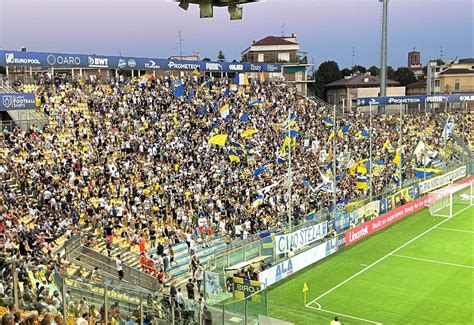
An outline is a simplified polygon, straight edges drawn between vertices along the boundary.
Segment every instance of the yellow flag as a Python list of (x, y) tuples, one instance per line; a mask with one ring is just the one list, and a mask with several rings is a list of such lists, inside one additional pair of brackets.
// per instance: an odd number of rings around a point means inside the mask
[(241, 133), (240, 135), (243, 139), (244, 138), (250, 137), (258, 132), (256, 129), (247, 129), (247, 130)]
[(179, 126), (180, 125), (179, 121), (177, 117), (177, 113), (175, 113), (173, 117), (173, 119), (175, 126)]
[(220, 134), (212, 137), (207, 141), (212, 144), (221, 146), (225, 146), (226, 141), (228, 136), (227, 134)]
[(400, 150), (397, 150), (397, 152), (393, 160), (393, 163), (398, 165), (398, 163), (399, 165), (401, 161), (401, 157)]
[(303, 290), (303, 294), (304, 293), (309, 291), (309, 289), (306, 282), (305, 281), (303, 288), (302, 292)]

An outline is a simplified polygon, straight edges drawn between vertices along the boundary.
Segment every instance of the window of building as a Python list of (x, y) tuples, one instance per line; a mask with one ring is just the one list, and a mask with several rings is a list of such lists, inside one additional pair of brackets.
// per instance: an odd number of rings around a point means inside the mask
[(283, 62), (289, 62), (290, 60), (290, 53), (278, 53), (278, 61)]
[(333, 95), (328, 95), (328, 102), (330, 103), (334, 103), (334, 99)]
[(440, 80), (438, 79), (436, 79), (434, 84), (436, 88), (437, 87), (440, 87)]
[(460, 90), (460, 79), (456, 79), (455, 82), (455, 90), (458, 91)]
[(264, 53), (258, 53), (258, 62), (264, 62)]
[(303, 76), (303, 72), (301, 71), (297, 71), (295, 74), (295, 81), (302, 81)]

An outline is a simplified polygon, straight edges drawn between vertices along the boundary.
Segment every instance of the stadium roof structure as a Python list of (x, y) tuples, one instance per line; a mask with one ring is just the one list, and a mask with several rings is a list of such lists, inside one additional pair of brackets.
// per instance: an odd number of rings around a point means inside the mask
[[(325, 87), (332, 88), (330, 87), (339, 88), (337, 87), (346, 88), (370, 87), (380, 86), (380, 78), (369, 74), (358, 74), (348, 77), (329, 83), (323, 86)], [(399, 82), (392, 80), (387, 80), (387, 86), (399, 86), (400, 84)]]

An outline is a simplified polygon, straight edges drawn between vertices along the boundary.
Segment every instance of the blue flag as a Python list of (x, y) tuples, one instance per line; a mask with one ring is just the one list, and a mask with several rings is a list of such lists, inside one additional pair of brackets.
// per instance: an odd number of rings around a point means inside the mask
[(249, 118), (252, 113), (252, 111), (250, 111), (246, 113), (241, 116), (240, 120), (241, 122), (245, 122), (248, 121)]
[(173, 96), (176, 97), (180, 97), (184, 96), (184, 89), (185, 91), (184, 85), (180, 85), (176, 87), (175, 87), (173, 91)]
[(192, 91), (188, 93), (187, 97), (187, 101), (190, 102), (191, 102), (194, 96), (195, 92), (193, 89)]
[(264, 165), (260, 165), (253, 173), (253, 175), (252, 173), (253, 177), (257, 177), (258, 176), (265, 171), (266, 167)]

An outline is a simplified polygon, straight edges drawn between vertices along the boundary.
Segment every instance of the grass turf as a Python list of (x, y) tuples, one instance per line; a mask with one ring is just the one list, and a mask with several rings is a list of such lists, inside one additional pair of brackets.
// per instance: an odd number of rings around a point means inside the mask
[[(426, 208), (363, 240), (325, 259), (286, 279), (269, 291), (269, 316), (299, 324), (327, 324), (337, 314), (342, 324), (371, 324), (369, 321), (390, 324), (405, 324), (409, 323), (428, 324), (473, 324), (474, 294), (474, 210), (472, 206), (450, 219), (431, 216)], [(318, 306), (315, 302), (308, 307), (304, 305), (302, 289), (305, 281), (310, 289), (306, 296), (308, 303), (364, 269), (366, 270), (316, 301), (324, 309), (332, 312), (317, 310)], [(431, 228), (434, 228), (391, 255), (386, 256), (398, 248)], [(456, 195), (457, 204), (453, 207), (458, 210), (466, 205)]]

